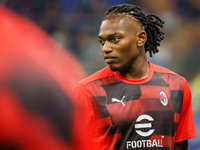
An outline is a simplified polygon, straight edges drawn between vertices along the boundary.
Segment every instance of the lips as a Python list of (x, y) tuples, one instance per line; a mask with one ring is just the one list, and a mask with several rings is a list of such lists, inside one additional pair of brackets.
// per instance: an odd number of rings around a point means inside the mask
[(116, 58), (117, 57), (106, 57), (108, 56), (104, 57), (105, 61), (105, 62), (109, 64), (114, 62)]

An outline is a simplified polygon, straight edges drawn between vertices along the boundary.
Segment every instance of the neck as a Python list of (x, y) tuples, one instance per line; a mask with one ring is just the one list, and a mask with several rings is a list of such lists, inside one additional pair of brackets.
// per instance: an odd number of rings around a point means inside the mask
[(134, 63), (130, 68), (123, 70), (121, 70), (117, 71), (117, 73), (126, 78), (134, 80), (139, 80), (144, 78), (148, 76), (150, 69), (149, 64), (147, 60), (146, 55), (145, 56), (145, 60), (144, 58), (137, 61), (137, 59)]

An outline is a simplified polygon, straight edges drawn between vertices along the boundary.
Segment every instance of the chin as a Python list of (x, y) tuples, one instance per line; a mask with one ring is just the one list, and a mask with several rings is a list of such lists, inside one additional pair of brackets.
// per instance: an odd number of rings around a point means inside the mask
[(112, 71), (119, 71), (119, 68), (113, 66), (109, 66)]

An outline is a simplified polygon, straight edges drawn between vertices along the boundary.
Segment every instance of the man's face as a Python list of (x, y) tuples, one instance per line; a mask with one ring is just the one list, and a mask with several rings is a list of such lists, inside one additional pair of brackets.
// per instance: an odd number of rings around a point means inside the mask
[(138, 32), (141, 28), (139, 24), (131, 18), (129, 17), (117, 17), (117, 18), (105, 20), (101, 24), (98, 37), (101, 44), (101, 50), (104, 58), (106, 62), (110, 67), (112, 71), (118, 71), (129, 70), (134, 64), (136, 59), (139, 55), (139, 51), (137, 47), (137, 43), (138, 39), (137, 34)]

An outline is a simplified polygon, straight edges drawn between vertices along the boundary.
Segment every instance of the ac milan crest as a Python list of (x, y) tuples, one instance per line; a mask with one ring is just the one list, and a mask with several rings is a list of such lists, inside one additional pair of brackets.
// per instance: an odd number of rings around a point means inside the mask
[(167, 106), (168, 102), (168, 98), (165, 92), (164, 91), (160, 91), (160, 95), (159, 93), (160, 98), (160, 102), (165, 106)]

